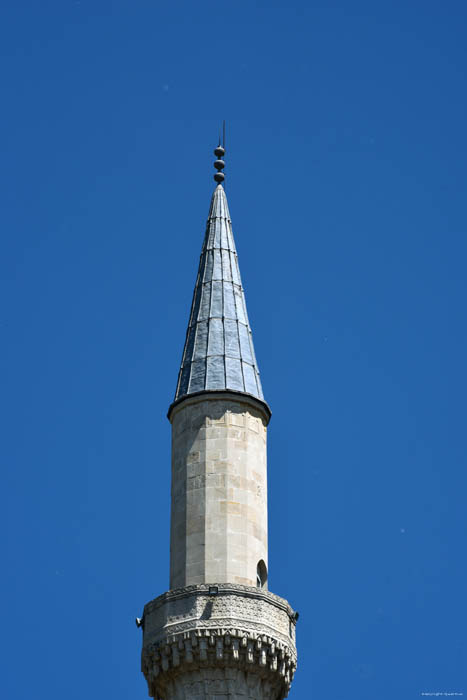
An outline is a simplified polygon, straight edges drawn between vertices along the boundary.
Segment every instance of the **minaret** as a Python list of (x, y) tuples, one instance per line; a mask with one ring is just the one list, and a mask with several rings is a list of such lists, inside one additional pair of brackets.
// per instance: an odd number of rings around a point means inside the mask
[(149, 695), (159, 700), (279, 700), (287, 696), (296, 666), (295, 629), (298, 616), (286, 601), (268, 591), (267, 487), (266, 435), (271, 413), (263, 395), (246, 308), (226, 195), (222, 185), (225, 148), (219, 144), (215, 150), (216, 186), (212, 197), (175, 396), (167, 414), (172, 426), (172, 461), (170, 590), (144, 606), (143, 619), (137, 621), (143, 628), (142, 669), (148, 684)]

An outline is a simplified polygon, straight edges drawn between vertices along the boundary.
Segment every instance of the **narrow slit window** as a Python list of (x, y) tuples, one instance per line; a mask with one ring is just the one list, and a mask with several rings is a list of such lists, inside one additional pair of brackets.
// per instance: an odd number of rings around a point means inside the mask
[(264, 561), (260, 560), (257, 565), (257, 574), (256, 579), (258, 588), (267, 588), (267, 568)]

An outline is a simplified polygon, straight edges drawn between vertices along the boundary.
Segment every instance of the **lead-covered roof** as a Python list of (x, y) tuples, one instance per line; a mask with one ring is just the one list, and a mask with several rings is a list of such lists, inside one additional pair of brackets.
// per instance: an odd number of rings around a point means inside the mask
[(247, 313), (244, 292), (242, 287), (230, 216), (224, 188), (219, 184), (213, 193), (195, 288), (187, 333), (174, 401), (201, 391), (231, 390), (248, 394), (264, 401)]

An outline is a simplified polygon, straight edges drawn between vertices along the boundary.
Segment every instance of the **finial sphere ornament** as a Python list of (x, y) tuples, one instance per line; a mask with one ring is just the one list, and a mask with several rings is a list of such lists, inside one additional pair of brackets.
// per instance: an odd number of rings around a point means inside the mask
[(217, 159), (214, 163), (214, 166), (217, 171), (214, 175), (214, 180), (219, 184), (224, 181), (225, 177), (222, 171), (225, 167), (225, 163), (223, 157), (225, 154), (225, 149), (219, 141), (219, 145), (215, 148), (214, 153)]

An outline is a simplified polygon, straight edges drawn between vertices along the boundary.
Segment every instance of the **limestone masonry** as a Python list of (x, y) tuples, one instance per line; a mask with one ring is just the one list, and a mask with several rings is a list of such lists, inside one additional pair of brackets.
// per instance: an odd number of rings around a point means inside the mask
[[(267, 473), (266, 443), (270, 409), (264, 401), (248, 318), (226, 197), (220, 183), (213, 194), (197, 277), (176, 394), (168, 415), (172, 428), (172, 472), (170, 566), (170, 590), (146, 605), (140, 625), (143, 629), (142, 669), (148, 684), (148, 694), (158, 700), (281, 700), (287, 696), (297, 663), (295, 640), (296, 614), (285, 600), (268, 591)], [(221, 145), (216, 150), (216, 181), (221, 182), (224, 150)]]
[(230, 582), (256, 586), (258, 562), (263, 561), (267, 571), (267, 494), (266, 471), (266, 420), (264, 412), (246, 398), (240, 402), (225, 394), (224, 398), (203, 395), (188, 399), (172, 411), (172, 510), (171, 533), (171, 588), (206, 582)]

